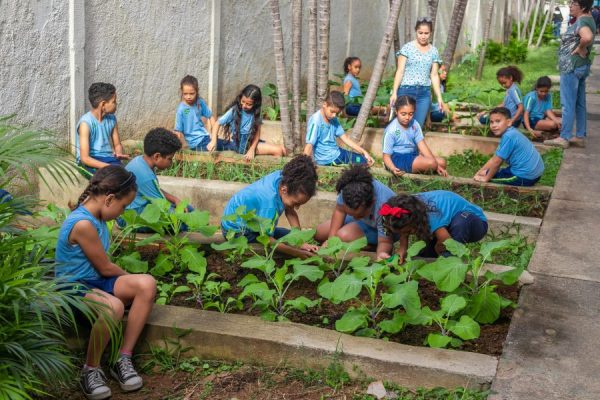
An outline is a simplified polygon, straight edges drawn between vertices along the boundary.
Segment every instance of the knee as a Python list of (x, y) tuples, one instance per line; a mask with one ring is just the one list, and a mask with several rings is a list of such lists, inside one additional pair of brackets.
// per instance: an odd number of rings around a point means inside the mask
[(351, 231), (342, 228), (338, 231), (336, 236), (337, 236), (344, 242), (351, 242), (357, 239), (354, 236), (356, 235), (353, 235)]
[(144, 275), (139, 275), (139, 293), (145, 297), (154, 298), (156, 294), (157, 288), (157, 282), (153, 276), (146, 274), (142, 274)]
[(427, 158), (426, 161), (426, 168), (432, 170), (436, 170), (438, 166), (438, 163), (435, 158)]
[(109, 306), (111, 310), (113, 320), (118, 321), (122, 320), (124, 315), (125, 308), (124, 304), (120, 299), (116, 298), (115, 298), (110, 301)]

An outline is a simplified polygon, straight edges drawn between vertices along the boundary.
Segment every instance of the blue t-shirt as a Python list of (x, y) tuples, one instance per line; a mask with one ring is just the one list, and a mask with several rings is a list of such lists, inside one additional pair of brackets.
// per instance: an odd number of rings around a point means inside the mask
[(160, 189), (156, 175), (144, 159), (143, 156), (137, 156), (127, 164), (125, 168), (136, 176), (137, 192), (134, 201), (126, 208), (135, 210), (140, 215), (149, 202), (148, 198), (164, 198), (164, 196)]
[(87, 112), (80, 119), (77, 125), (77, 134), (75, 139), (76, 153), (76, 161), (80, 163), (80, 151), (79, 128), (83, 121), (87, 124), (89, 131), (89, 156), (93, 158), (98, 157), (109, 157), (113, 156), (114, 151), (112, 147), (112, 135), (116, 122), (116, 117), (112, 114), (104, 115), (102, 122), (98, 121), (91, 112)]
[(405, 68), (401, 83), (401, 86), (431, 86), (431, 71), (433, 63), (442, 63), (437, 49), (432, 44), (424, 54), (416, 46), (415, 41), (410, 42), (405, 44), (396, 54), (397, 57), (402, 56), (406, 57), (406, 61)]
[(457, 194), (449, 191), (438, 190), (421, 193), (414, 195), (428, 205), (431, 210), (427, 212), (430, 231), (431, 235), (440, 228), (449, 226), (453, 218), (459, 213), (464, 212), (468, 212), (477, 216), (482, 220), (487, 222), (487, 219), (481, 208), (472, 204)]
[[(388, 236), (384, 228), (382, 219), (378, 213), (384, 203), (396, 194), (388, 187), (376, 179), (373, 179), (372, 184), (373, 184), (374, 196), (375, 200), (370, 213), (360, 221), (377, 230), (379, 238)], [(337, 205), (344, 205), (342, 191), (337, 195)]]
[(319, 165), (327, 165), (332, 163), (340, 156), (340, 150), (335, 139), (341, 136), (345, 133), (337, 118), (330, 119), (329, 123), (325, 121), (320, 109), (311, 116), (307, 124), (306, 144), (313, 145), (314, 160)]
[[(249, 136), (254, 120), (254, 114), (241, 110), (240, 129), (240, 143), (235, 142), (235, 127), (233, 113), (233, 108), (230, 108), (227, 112), (218, 119), (218, 123), (223, 126), (228, 124), (231, 134), (231, 136), (237, 147), (237, 151), (241, 154), (245, 154), (247, 149)], [(260, 123), (263, 121), (259, 121), (259, 125)]]
[(191, 106), (186, 104), (185, 102), (181, 102), (178, 107), (176, 113), (175, 130), (183, 133), (184, 137), (190, 148), (195, 148), (209, 133), (206, 129), (202, 120), (202, 117), (209, 119), (213, 114), (202, 98), (198, 98), (195, 105)]
[(525, 111), (529, 112), (530, 118), (532, 118), (540, 120), (544, 118), (546, 112), (552, 108), (552, 93), (548, 93), (544, 99), (540, 100), (535, 90), (528, 93), (524, 98), (523, 102)]
[[(254, 211), (257, 216), (264, 218), (270, 219), (274, 221), (273, 227), (276, 227), (279, 218), (284, 211), (284, 206), (279, 191), (279, 185), (282, 178), (281, 171), (276, 171), (247, 186), (235, 194), (228, 202), (223, 213), (223, 217), (235, 214), (236, 209), (241, 206), (245, 206), (247, 212)], [(240, 218), (234, 221), (229, 221), (222, 219), (221, 226), (225, 232), (230, 231), (241, 232), (248, 228)], [(267, 234), (271, 235), (273, 231), (271, 228)]]
[(356, 77), (349, 73), (344, 77), (343, 81), (343, 85), (344, 84), (349, 81), (352, 85), (349, 92), (348, 96), (351, 98), (363, 96), (360, 86), (360, 84)]
[(495, 155), (503, 159), (509, 166), (511, 171), (515, 176), (526, 179), (536, 179), (541, 176), (544, 170), (544, 165), (543, 160), (531, 141), (520, 132), (513, 127), (509, 127), (503, 134), (497, 149)]
[(519, 104), (522, 104), (522, 94), (517, 84), (513, 83), (512, 85), (506, 92), (503, 103), (506, 108), (510, 111), (512, 118), (516, 114)]
[(418, 153), (417, 144), (424, 140), (421, 128), (418, 122), (413, 119), (408, 128), (403, 128), (396, 117), (385, 129), (383, 143), (383, 153), (390, 155), (394, 153), (407, 154)]
[(55, 271), (55, 275), (65, 279), (70, 282), (99, 279), (102, 277), (92, 264), (78, 244), (73, 244), (69, 243), (69, 236), (75, 224), (82, 220), (87, 220), (91, 222), (95, 228), (97, 232), (105, 252), (109, 251), (109, 232), (106, 223), (97, 219), (83, 206), (79, 206), (67, 216), (60, 229), (55, 255), (56, 264)]

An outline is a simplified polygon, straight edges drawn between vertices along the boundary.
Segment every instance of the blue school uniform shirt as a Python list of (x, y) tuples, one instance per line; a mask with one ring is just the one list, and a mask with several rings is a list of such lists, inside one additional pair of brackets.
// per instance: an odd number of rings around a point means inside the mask
[(512, 173), (518, 177), (526, 179), (536, 179), (541, 176), (544, 170), (544, 163), (539, 153), (535, 148), (532, 142), (514, 127), (509, 127), (504, 133), (501, 138), (497, 149), (495, 155), (503, 159), (509, 166)]
[(523, 102), (525, 111), (529, 112), (530, 118), (534, 118), (540, 120), (544, 118), (546, 112), (552, 108), (552, 94), (548, 93), (544, 99), (540, 100), (535, 90), (528, 93), (524, 98)]
[[(365, 224), (377, 230), (379, 238), (389, 236), (386, 232), (384, 228), (382, 219), (378, 213), (384, 203), (388, 201), (391, 197), (395, 196), (395, 193), (388, 187), (374, 178), (372, 182), (375, 200), (372, 209), (368, 215), (361, 219)], [(337, 204), (342, 205), (344, 204), (342, 192), (340, 192), (337, 197)]]
[[(280, 216), (284, 211), (284, 206), (279, 191), (279, 185), (282, 178), (281, 171), (276, 171), (247, 186), (235, 194), (228, 202), (224, 210), (223, 217), (235, 214), (236, 209), (241, 206), (245, 206), (247, 212), (254, 211), (257, 216), (264, 218), (270, 219), (274, 221), (272, 228), (276, 227)], [(222, 219), (221, 225), (222, 229), (226, 232), (230, 231), (241, 232), (248, 228), (240, 218), (234, 221), (229, 221)], [(272, 235), (274, 229), (269, 229), (267, 234)]]
[(141, 214), (146, 206), (150, 203), (149, 198), (165, 198), (159, 187), (157, 177), (155, 173), (150, 167), (141, 155), (136, 157), (127, 164), (125, 168), (136, 176), (137, 191), (136, 196), (133, 202), (127, 206), (127, 209), (133, 209), (139, 214)]
[(385, 129), (383, 143), (383, 153), (390, 155), (394, 153), (407, 154), (418, 153), (417, 144), (424, 140), (421, 128), (418, 122), (413, 119), (408, 128), (403, 128), (396, 117)]
[(116, 122), (116, 117), (112, 114), (108, 114), (103, 117), (102, 122), (99, 122), (91, 112), (87, 112), (80, 119), (77, 125), (77, 134), (75, 139), (76, 153), (76, 160), (78, 164), (80, 161), (80, 150), (79, 129), (82, 122), (86, 123), (89, 129), (89, 154), (91, 158), (102, 157), (111, 157), (114, 153), (112, 146), (112, 135)]
[(401, 86), (431, 86), (431, 70), (433, 63), (441, 63), (441, 61), (437, 48), (432, 45), (430, 47), (424, 54), (416, 47), (415, 41), (410, 42), (405, 44), (396, 54), (396, 56), (403, 56), (407, 58), (404, 72), (401, 83)]
[(190, 148), (196, 148), (199, 144), (209, 133), (206, 129), (202, 121), (202, 117), (209, 119), (213, 114), (202, 98), (198, 98), (195, 104), (191, 106), (182, 101), (177, 108), (176, 115), (175, 130), (183, 133), (184, 137)]
[(510, 111), (512, 118), (516, 114), (517, 110), (519, 104), (522, 104), (522, 94), (517, 84), (513, 83), (509, 89), (507, 89), (504, 99), (503, 103), (506, 108)]
[(430, 232), (432, 234), (440, 228), (449, 226), (453, 218), (459, 213), (464, 212), (468, 212), (477, 216), (483, 221), (487, 221), (485, 214), (481, 208), (472, 204), (457, 194), (449, 191), (440, 190), (418, 193), (415, 196), (421, 200), (431, 208), (427, 213)]
[(218, 123), (223, 126), (225, 125), (229, 125), (230, 130), (232, 138), (236, 145), (238, 153), (245, 154), (248, 146), (249, 135), (251, 130), (254, 119), (254, 114), (246, 112), (241, 109), (240, 130), (240, 138), (239, 143), (235, 142), (235, 130), (233, 112), (233, 108), (230, 108), (227, 112), (218, 119)]
[(91, 222), (97, 232), (105, 252), (109, 251), (109, 232), (106, 223), (97, 219), (83, 206), (79, 206), (67, 216), (60, 229), (55, 255), (56, 264), (55, 271), (56, 276), (71, 282), (88, 280), (101, 279), (102, 277), (92, 264), (78, 244), (73, 244), (69, 243), (69, 236), (75, 224), (83, 219)]
[(343, 81), (343, 85), (344, 84), (349, 81), (352, 85), (351, 87), (348, 95), (350, 98), (359, 97), (363, 96), (360, 86), (360, 84), (356, 77), (349, 73), (344, 77)]
[(313, 155), (315, 162), (319, 165), (327, 165), (332, 163), (340, 156), (340, 150), (335, 139), (341, 136), (345, 133), (337, 118), (333, 118), (327, 124), (320, 110), (311, 115), (307, 125), (306, 144), (313, 144)]

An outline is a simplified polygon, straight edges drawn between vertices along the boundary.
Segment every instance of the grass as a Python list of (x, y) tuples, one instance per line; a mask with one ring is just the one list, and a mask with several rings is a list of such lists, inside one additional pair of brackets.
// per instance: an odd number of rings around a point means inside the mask
[[(477, 61), (472, 62), (465, 62), (453, 68), (448, 76), (447, 93), (461, 97), (466, 94), (472, 94), (468, 101), (490, 106), (494, 106), (503, 102), (504, 91), (499, 85), (496, 79), (496, 71), (502, 67), (507, 66), (504, 64), (485, 64), (483, 72), (482, 79), (478, 81), (474, 79)], [(539, 77), (546, 75), (557, 75), (558, 73), (556, 66), (557, 62), (557, 44), (549, 44), (536, 49), (530, 49), (528, 55), (527, 60), (523, 63), (518, 64), (518, 68), (523, 72), (524, 76), (523, 82), (519, 85), (523, 95), (533, 89), (535, 83)], [(556, 93), (553, 97), (554, 105), (559, 105), (559, 97)], [(501, 89), (498, 91), (494, 91), (487, 93), (483, 92), (491, 89)], [(554, 89), (558, 93), (558, 87)]]

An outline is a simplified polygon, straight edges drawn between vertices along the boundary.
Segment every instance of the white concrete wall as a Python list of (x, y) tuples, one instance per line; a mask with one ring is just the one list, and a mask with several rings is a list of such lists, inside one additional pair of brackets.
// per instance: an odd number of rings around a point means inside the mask
[[(216, 111), (222, 111), (244, 85), (254, 83), (261, 86), (266, 82), (275, 82), (271, 16), (268, 0), (192, 0), (135, 2), (124, 0), (86, 0), (85, 8), (84, 88), (97, 81), (111, 82), (117, 87), (118, 97), (117, 115), (123, 139), (140, 138), (153, 126), (173, 127), (175, 109), (179, 101), (178, 84), (183, 75), (192, 74), (199, 79), (201, 95), (206, 98), (216, 97)], [(0, 0), (0, 115), (16, 113), (18, 121), (62, 132), (68, 137), (69, 77), (68, 0)], [(388, 0), (331, 0), (332, 10), (330, 48), (330, 75), (342, 73), (343, 59), (350, 54), (360, 56), (364, 64), (361, 78), (368, 79), (375, 59), (388, 14)], [(482, 29), (477, 27), (484, 19), (489, 0), (470, 0), (457, 51), (460, 54), (477, 46)], [(220, 46), (215, 50), (218, 59), (215, 97), (208, 93), (209, 86), (211, 13), (213, 1), (220, 10), (220, 23), (214, 28), (220, 33)], [(454, 2), (450, 0), (440, 0), (434, 44), (442, 51)], [(287, 63), (291, 61), (291, 5), (285, 0), (280, 2)], [(505, 0), (497, 0), (492, 37), (498, 39), (502, 37), (501, 26)], [(426, 12), (426, 0), (411, 0), (411, 23)], [(306, 71), (307, 54), (306, 27), (303, 33), (303, 77)], [(404, 33), (404, 18), (401, 14), (399, 23), (401, 41)], [(395, 61), (391, 56), (388, 61), (389, 73), (393, 73)], [(307, 25), (306, 1), (304, 7), (304, 27)]]

